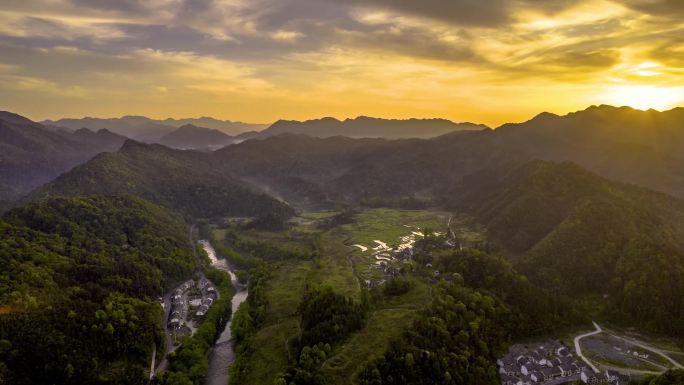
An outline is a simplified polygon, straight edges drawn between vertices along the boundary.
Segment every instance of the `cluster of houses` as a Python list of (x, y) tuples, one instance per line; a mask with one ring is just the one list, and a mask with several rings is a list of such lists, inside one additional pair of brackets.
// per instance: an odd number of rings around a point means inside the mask
[(197, 317), (203, 317), (207, 312), (214, 302), (218, 296), (216, 289), (209, 281), (204, 278), (201, 278), (198, 284), (198, 287), (201, 291), (202, 295), (200, 304), (197, 309), (196, 314)]
[[(206, 278), (202, 277), (197, 284), (192, 280), (187, 281), (179, 286), (174, 292), (171, 298), (171, 307), (168, 319), (168, 328), (178, 331), (181, 327), (185, 326), (188, 321), (188, 313), (190, 309), (189, 305), (197, 302), (197, 308), (194, 316), (200, 318), (204, 316), (217, 298), (218, 294), (214, 285)], [(188, 293), (195, 287), (199, 290), (199, 294), (194, 294)]]
[(168, 320), (168, 327), (172, 329), (178, 329), (184, 325), (188, 309), (187, 302), (187, 298), (184, 298), (184, 294), (194, 286), (194, 280), (189, 280), (180, 285), (174, 292), (171, 298), (171, 308)]
[(615, 346), (614, 345), (613, 349), (625, 355), (630, 355), (643, 359), (648, 359), (650, 354), (640, 353), (637, 351), (632, 351), (628, 349), (623, 349), (619, 347)]
[(587, 384), (597, 384), (606, 383), (616, 385), (627, 385), (634, 379), (629, 375), (625, 375), (613, 370), (607, 370), (601, 373), (595, 373), (590, 370), (581, 373), (581, 381)]
[(543, 384), (548, 382), (559, 383), (580, 380), (585, 383), (590, 384), (609, 383), (615, 385), (625, 385), (629, 383), (630, 378), (613, 371), (607, 371), (603, 373), (596, 373), (577, 357), (568, 348), (558, 341), (554, 340), (549, 340), (541, 344), (532, 346), (522, 345), (515, 345), (510, 348), (508, 354), (497, 361), (502, 385), (524, 385)]

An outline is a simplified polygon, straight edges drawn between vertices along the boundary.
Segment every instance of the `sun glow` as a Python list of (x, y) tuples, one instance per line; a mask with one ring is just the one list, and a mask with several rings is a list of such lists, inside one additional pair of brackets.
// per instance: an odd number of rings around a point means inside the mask
[(622, 85), (610, 87), (601, 97), (608, 103), (619, 106), (627, 106), (642, 110), (654, 109), (659, 110), (665, 110), (676, 106), (684, 100), (684, 90), (682, 87), (672, 88), (668, 88), (646, 85)]

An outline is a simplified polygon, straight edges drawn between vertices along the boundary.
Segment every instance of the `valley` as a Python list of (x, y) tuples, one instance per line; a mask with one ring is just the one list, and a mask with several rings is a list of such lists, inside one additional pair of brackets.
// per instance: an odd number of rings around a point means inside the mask
[[(2, 267), (10, 273), (0, 277), (3, 310), (0, 319), (1, 358), (0, 375), (17, 384), (42, 383), (47, 376), (62, 382), (139, 384), (143, 380), (162, 385), (192, 385), (453, 384), (558, 384), (570, 381), (605, 381), (617, 385), (676, 374), (682, 364), (684, 255), (684, 200), (644, 186), (611, 180), (572, 162), (541, 160), (523, 148), (489, 148), (515, 128), (507, 127), (499, 133), (471, 130), (429, 139), (323, 138), (289, 134), (249, 140), (213, 151), (180, 150), (126, 139), (118, 151), (100, 153), (17, 200), (3, 216)], [(534, 346), (558, 339), (572, 354), (573, 362), (532, 361), (536, 380), (522, 369), (498, 365), (513, 345)], [(29, 347), (46, 338), (61, 359), (59, 367), (37, 372), (22, 364), (23, 356), (45, 365), (57, 358), (32, 352)], [(62, 313), (69, 316), (31, 334), (18, 323), (58, 319)], [(538, 130), (539, 120), (577, 119), (575, 115), (563, 117), (539, 116), (520, 131)], [(581, 112), (589, 117), (612, 110), (601, 107)], [(63, 354), (76, 347), (89, 356)], [(594, 320), (601, 330), (588, 331)]]
[(0, 0), (0, 385), (684, 385), (684, 0)]
[[(487, 247), (486, 236), (474, 220), (464, 215), (456, 216), (439, 211), (384, 209), (365, 209), (350, 216), (340, 212), (303, 212), (289, 221), (291, 225), (283, 232), (246, 230), (238, 231), (245, 218), (223, 219), (211, 225), (213, 240), (228, 254), (247, 250), (257, 242), (301, 256), (312, 254), (311, 259), (268, 262), (271, 269), (265, 288), (265, 302), (269, 304), (263, 323), (251, 338), (249, 358), (240, 369), (247, 372), (239, 383), (272, 384), (293, 359), (292, 342), (301, 333), (296, 308), (309, 285), (328, 285), (347, 296), (363, 302), (364, 291), (370, 289), (373, 306), (365, 326), (343, 344), (332, 349), (320, 365), (319, 371), (330, 384), (347, 384), (356, 380), (364, 363), (376, 359), (419, 318), (421, 312), (432, 299), (432, 288), (440, 278), (430, 259), (426, 264), (423, 249), (449, 249), (458, 250)], [(589, 376), (596, 367), (597, 376), (602, 376), (605, 370), (611, 370), (634, 379), (643, 375), (661, 373), (670, 368), (677, 368), (679, 364), (648, 363), (648, 359), (631, 359), (632, 350), (614, 341), (610, 350), (625, 349), (620, 353), (624, 360), (616, 362), (603, 357), (607, 349), (593, 343), (593, 336), (580, 337)], [(331, 228), (331, 219), (345, 215), (346, 220)], [(560, 376), (553, 384), (571, 380)], [(397, 294), (387, 296), (388, 290), (400, 290)], [(573, 378), (580, 381), (580, 370)], [(569, 350), (576, 351), (571, 343)], [(393, 284), (400, 279), (401, 285)]]

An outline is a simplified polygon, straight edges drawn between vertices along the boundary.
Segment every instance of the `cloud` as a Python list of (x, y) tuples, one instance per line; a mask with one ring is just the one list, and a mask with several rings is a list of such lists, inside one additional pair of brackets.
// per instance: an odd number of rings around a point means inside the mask
[(684, 3), (680, 0), (625, 0), (621, 2), (627, 6), (638, 11), (654, 15), (663, 16), (670, 18), (676, 18), (681, 17), (684, 13)]
[(439, 20), (446, 23), (473, 26), (495, 26), (509, 21), (510, 2), (503, 0), (482, 1), (478, 0), (453, 0), (449, 1), (437, 0), (337, 0), (343, 3), (369, 8), (389, 10), (409, 15)]
[[(31, 99), (44, 90), (42, 109), (68, 109), (67, 101), (79, 100), (76, 106), (98, 110), (149, 107), (155, 111), (203, 109), (201, 114), (238, 113), (224, 118), (263, 121), (259, 116), (306, 118), (318, 111), (328, 111), (319, 115), (365, 113), (367, 108), (388, 115), (394, 110), (425, 116), (449, 115), (462, 106), (477, 112), (489, 105), (486, 117), (532, 110), (534, 101), (548, 103), (549, 93), (556, 93), (554, 101), (585, 100), (596, 84), (642, 82), (647, 76), (651, 82), (683, 81), (682, 25), (672, 15), (681, 15), (684, 2), (660, 0), (489, 0), (122, 0), (4, 0), (0, 13), (0, 102), (19, 103), (24, 96), (26, 105), (37, 105)], [(510, 106), (493, 106), (495, 100), (517, 100)], [(83, 104), (83, 99), (104, 101), (99, 104)], [(58, 101), (59, 90), (65, 90), (63, 101)], [(265, 113), (261, 105), (270, 105)]]

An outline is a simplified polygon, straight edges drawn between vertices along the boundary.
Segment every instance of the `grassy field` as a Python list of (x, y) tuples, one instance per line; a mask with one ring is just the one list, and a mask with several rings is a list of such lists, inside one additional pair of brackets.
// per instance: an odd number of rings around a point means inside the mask
[[(435, 212), (422, 210), (411, 210), (383, 209), (368, 209), (359, 214), (354, 222), (339, 227), (340, 235), (347, 238), (345, 242), (349, 247), (349, 257), (354, 263), (357, 275), (362, 281), (369, 280), (379, 280), (383, 278), (383, 272), (374, 265), (377, 261), (374, 249), (380, 244), (375, 241), (380, 241), (386, 243), (388, 247), (394, 249), (402, 243), (402, 237), (411, 236), (413, 232), (421, 232), (426, 228), (443, 233), (447, 232), (448, 213)], [(358, 245), (368, 248), (362, 251), (359, 247), (352, 245)]]
[(355, 222), (341, 226), (341, 230), (345, 232), (349, 235), (349, 240), (348, 244), (360, 244), (371, 248), (375, 246), (374, 240), (379, 240), (387, 243), (391, 247), (396, 247), (401, 243), (399, 238), (415, 231), (428, 227), (435, 231), (445, 232), (449, 214), (420, 210), (409, 210), (387, 209), (374, 209), (366, 210), (359, 214)]

